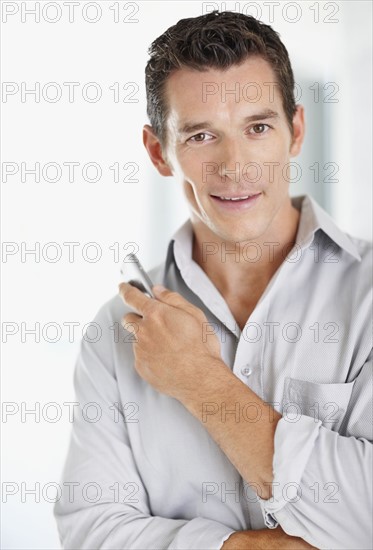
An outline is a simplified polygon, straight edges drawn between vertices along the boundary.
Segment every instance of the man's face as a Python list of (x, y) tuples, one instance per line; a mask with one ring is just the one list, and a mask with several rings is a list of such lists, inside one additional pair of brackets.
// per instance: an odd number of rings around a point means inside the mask
[[(208, 239), (216, 235), (225, 241), (242, 242), (271, 234), (275, 227), (271, 225), (274, 219), (281, 221), (281, 207), (288, 203), (289, 173), (289, 158), (299, 152), (300, 145), (296, 140), (292, 146), (292, 137), (283, 108), (281, 96), (271, 66), (261, 57), (251, 57), (241, 64), (224, 71), (213, 69), (203, 72), (185, 68), (177, 71), (170, 76), (166, 84), (166, 98), (169, 108), (169, 116), (167, 120), (167, 145), (164, 153), (171, 167), (172, 172), (181, 182), (190, 207), (192, 222)], [(256, 195), (243, 201), (225, 200), (217, 197), (234, 198), (248, 196)], [(298, 112), (295, 118), (302, 117)]]

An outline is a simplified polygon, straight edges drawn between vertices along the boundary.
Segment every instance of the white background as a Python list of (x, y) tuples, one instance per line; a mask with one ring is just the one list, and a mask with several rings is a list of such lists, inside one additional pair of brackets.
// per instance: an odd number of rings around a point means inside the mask
[[(19, 171), (2, 183), (2, 321), (3, 325), (2, 380), (3, 413), (13, 407), (14, 414), (2, 417), (2, 549), (59, 549), (59, 540), (52, 512), (54, 491), (43, 494), (47, 483), (59, 483), (71, 428), (66, 402), (74, 402), (72, 376), (84, 324), (90, 322), (101, 305), (117, 293), (119, 262), (111, 248), (117, 242), (123, 258), (125, 243), (135, 242), (139, 247), (139, 256), (147, 270), (163, 260), (169, 238), (189, 215), (180, 189), (174, 179), (158, 177), (143, 148), (141, 134), (146, 118), (144, 71), (149, 43), (180, 18), (197, 16), (213, 7), (250, 13), (275, 27), (290, 53), (296, 80), (304, 90), (300, 102), (305, 104), (308, 135), (300, 158), (302, 180), (291, 185), (291, 195), (310, 192), (350, 235), (371, 239), (371, 5), (370, 1), (318, 2), (204, 2), (96, 2), (102, 12), (82, 1), (75, 9), (74, 21), (69, 22), (69, 11), (64, 2), (27, 2), (2, 2), (2, 81), (19, 87), (19, 91), (2, 97), (2, 164), (14, 162)], [(53, 161), (65, 169), (59, 182), (50, 182), (26, 173), (21, 180), (21, 162), (29, 169), (38, 161), (42, 167)], [(59, 84), (63, 92), (61, 99), (55, 103), (31, 95), (21, 96), (22, 81), (29, 90), (38, 82), (48, 98), (53, 97), (53, 89), (44, 87), (52, 81)], [(137, 182), (114, 182), (110, 165), (138, 164)], [(102, 166), (102, 178), (96, 182), (84, 181), (81, 167), (92, 161)], [(85, 101), (81, 91), (86, 83), (95, 82), (102, 88), (102, 98), (96, 102)], [(327, 161), (338, 164), (337, 182), (326, 182), (323, 166)], [(322, 88), (332, 82), (338, 86), (335, 103), (325, 102)], [(122, 89), (129, 81), (138, 84), (137, 103), (123, 103), (123, 99), (133, 88)], [(63, 162), (79, 162), (74, 181), (70, 183)], [(48, 261), (57, 250), (44, 245), (55, 241), (63, 252), (59, 262)], [(38, 242), (41, 250), (40, 262), (31, 253), (22, 258), (21, 248), (34, 249)], [(97, 262), (89, 262), (82, 252), (94, 259), (95, 249), (85, 246), (93, 241), (102, 255)], [(70, 103), (65, 82), (77, 82), (74, 101)], [(20, 412), (40, 406), (40, 422), (30, 413), (23, 418)], [(320, 166), (320, 182), (315, 184), (311, 167), (317, 161)], [(76, 242), (74, 260), (70, 263), (66, 242)], [(45, 405), (57, 402), (62, 414), (60, 421), (51, 421), (58, 410)], [(24, 330), (33, 328), (39, 322), (40, 341)], [(113, 83), (120, 83), (120, 102), (114, 102)], [(39, 4), (40, 22), (35, 22), (35, 15), (25, 13)], [(13, 483), (15, 495), (6, 495), (4, 483)], [(309, 86), (319, 85), (321, 93), (318, 102)], [(70, 343), (67, 322), (77, 323)], [(35, 487), (39, 499), (24, 492)], [(13, 246), (14, 255), (4, 255), (4, 242), (8, 253)], [(120, 20), (115, 22), (115, 10), (118, 6)], [(53, 326), (62, 327), (59, 340), (58, 335)], [(270, 3), (274, 10), (274, 18), (270, 20)], [(55, 174), (51, 168), (46, 177), (53, 178)], [(120, 170), (121, 179), (130, 173)]]

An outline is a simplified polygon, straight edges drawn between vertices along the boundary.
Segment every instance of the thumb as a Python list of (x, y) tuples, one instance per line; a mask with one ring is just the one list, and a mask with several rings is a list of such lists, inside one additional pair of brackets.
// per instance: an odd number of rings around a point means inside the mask
[(155, 297), (160, 301), (174, 307), (183, 309), (191, 313), (195, 314), (197, 308), (192, 304), (185, 299), (182, 295), (175, 291), (172, 291), (166, 288), (162, 285), (157, 284), (152, 287)]
[(153, 292), (155, 296), (158, 300), (173, 306), (178, 307), (182, 306), (186, 302), (184, 298), (179, 294), (164, 287), (163, 285), (157, 284), (152, 287)]
[(152, 289), (155, 295), (158, 296), (164, 291), (167, 290), (164, 286), (160, 284), (157, 284), (153, 286)]

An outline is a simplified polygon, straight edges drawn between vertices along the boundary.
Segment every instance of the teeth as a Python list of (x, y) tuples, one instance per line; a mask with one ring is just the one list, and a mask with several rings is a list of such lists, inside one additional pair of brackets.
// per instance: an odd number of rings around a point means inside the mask
[(224, 196), (219, 197), (220, 199), (225, 200), (234, 200), (232, 201), (239, 200), (243, 200), (249, 198), (249, 194), (248, 196), (242, 197), (236, 197), (232, 198), (222, 197)]

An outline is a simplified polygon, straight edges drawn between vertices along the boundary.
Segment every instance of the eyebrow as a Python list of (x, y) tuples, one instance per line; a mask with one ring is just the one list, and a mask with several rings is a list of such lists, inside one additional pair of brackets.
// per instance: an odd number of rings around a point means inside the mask
[[(198, 123), (192, 124), (194, 123), (185, 122), (178, 130), (178, 134), (187, 134), (204, 129), (212, 129), (213, 125), (207, 121), (202, 122)], [(260, 120), (274, 119), (279, 117), (279, 114), (277, 112), (270, 109), (267, 109), (259, 113), (245, 117), (242, 121), (246, 124)]]

